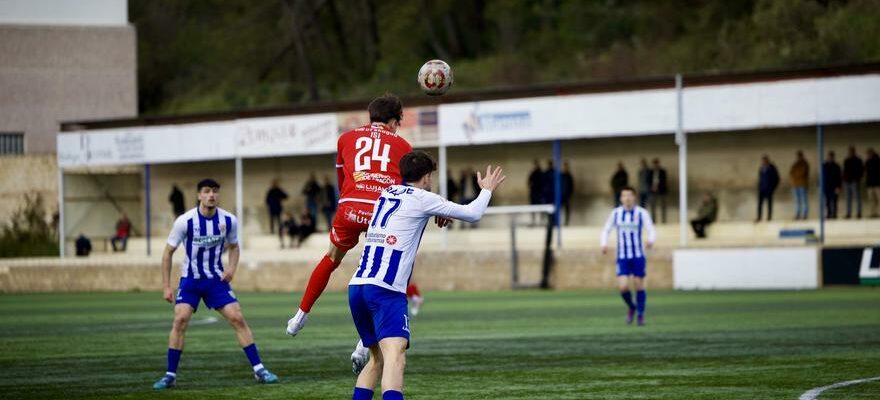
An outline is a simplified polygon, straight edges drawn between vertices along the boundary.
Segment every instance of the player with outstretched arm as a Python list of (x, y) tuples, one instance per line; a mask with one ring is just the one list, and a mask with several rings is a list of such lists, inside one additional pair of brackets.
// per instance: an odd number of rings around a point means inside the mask
[[(638, 326), (644, 326), (644, 316), (647, 299), (644, 283), (644, 279), (646, 275), (646, 260), (642, 234), (643, 230), (647, 230), (647, 249), (652, 248), (656, 238), (655, 227), (648, 211), (636, 204), (636, 191), (631, 187), (626, 187), (621, 190), (620, 199), (622, 205), (613, 209), (602, 231), (600, 242), (602, 254), (606, 254), (608, 250), (608, 236), (613, 228), (617, 228), (617, 268), (618, 286), (621, 296), (628, 307), (626, 322), (630, 325), (633, 321), (634, 314), (637, 314)], [(630, 278), (636, 290), (636, 301), (634, 304), (630, 287)]]
[(399, 161), (403, 184), (387, 187), (377, 200), (367, 233), (365, 246), (356, 271), (349, 285), (349, 304), (356, 329), (364, 346), (369, 348), (371, 355), (370, 360), (359, 374), (353, 394), (353, 400), (372, 399), (375, 387), (381, 376), (382, 398), (386, 400), (404, 399), (402, 392), (406, 350), (409, 346), (410, 333), (406, 293), (420, 241), (431, 216), (441, 221), (457, 219), (472, 223), (478, 221), (486, 210), (493, 192), (505, 179), (500, 168), (487, 168), (485, 176), (478, 174), (478, 183), (482, 190), (477, 198), (467, 205), (453, 203), (430, 191), (433, 172), (437, 169), (434, 160), (424, 152), (414, 150)]
[[(252, 366), (254, 375), (259, 383), (276, 383), (279, 379), (263, 366), (250, 329), (242, 314), (238, 301), (230, 285), (237, 269), (240, 251), (238, 244), (238, 223), (236, 217), (218, 206), (220, 185), (212, 179), (204, 179), (197, 184), (199, 205), (178, 217), (169, 236), (162, 259), (162, 275), (165, 301), (174, 304), (174, 317), (169, 339), (166, 374), (152, 386), (158, 391), (176, 386), (177, 369), (183, 349), (186, 329), (192, 316), (202, 300), (209, 309), (216, 309), (233, 327), (237, 339)], [(186, 255), (181, 265), (181, 276), (176, 296), (171, 289), (170, 276), (173, 254), (182, 242), (185, 247)], [(225, 269), (222, 260), (224, 249), (228, 250), (229, 262)]]

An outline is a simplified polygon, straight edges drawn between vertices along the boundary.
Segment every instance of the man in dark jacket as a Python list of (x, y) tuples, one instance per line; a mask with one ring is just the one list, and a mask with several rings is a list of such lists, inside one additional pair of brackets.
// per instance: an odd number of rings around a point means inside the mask
[(321, 208), (324, 215), (327, 221), (328, 233), (332, 228), (332, 222), (336, 212), (338, 199), (338, 192), (336, 186), (331, 181), (329, 177), (325, 175), (323, 178), (323, 184), (321, 188), (323, 193), (324, 201)]
[(871, 210), (871, 218), (878, 218), (878, 208), (880, 208), (880, 158), (873, 148), (869, 148), (867, 152), (867, 156), (865, 164), (866, 181), (865, 183)]
[[(660, 159), (656, 158), (652, 160), (653, 168), (651, 175), (651, 194), (650, 198), (651, 216), (654, 222), (661, 221), (662, 223), (666, 223), (666, 196), (668, 191), (666, 170), (660, 166)], [(657, 219), (656, 206), (660, 203), (661, 219)]]
[(288, 195), (279, 186), (279, 181), (276, 179), (272, 181), (272, 185), (267, 193), (265, 201), (268, 211), (270, 219), (270, 233), (276, 233), (275, 228), (277, 223), (279, 235), (282, 231), (281, 222), (282, 202), (288, 198)]
[(841, 188), (842, 174), (840, 166), (835, 160), (835, 155), (834, 151), (829, 151), (827, 158), (823, 165), (823, 190), (825, 198), (826, 212), (826, 217), (830, 219), (837, 219), (837, 206), (838, 196)]
[(843, 184), (845, 191), (847, 210), (845, 218), (849, 219), (852, 215), (852, 202), (855, 200), (857, 212), (857, 218), (862, 218), (862, 203), (860, 186), (864, 173), (864, 165), (862, 159), (857, 156), (855, 147), (850, 146), (848, 157), (845, 159), (843, 169)]
[(574, 192), (574, 181), (572, 176), (569, 162), (565, 160), (561, 174), (561, 184), (562, 206), (564, 210), (564, 224), (568, 227), (570, 219), (570, 202)]
[(761, 166), (759, 169), (758, 196), (758, 200), (757, 217), (755, 222), (760, 222), (762, 218), (762, 207), (764, 202), (767, 202), (768, 214), (767, 212), (769, 222), (772, 218), (773, 195), (779, 183), (779, 176), (777, 168), (770, 161), (768, 155), (762, 156)]
[(638, 173), (638, 177), (639, 205), (644, 208), (646, 208), (650, 197), (652, 181), (652, 172), (648, 165), (647, 159), (643, 158), (640, 160), (641, 167)]
[(185, 212), (185, 202), (184, 195), (177, 185), (173, 184), (171, 192), (168, 199), (172, 206), (175, 217), (179, 217), (181, 215)]
[(614, 201), (613, 203), (615, 207), (620, 206), (620, 191), (625, 187), (629, 186), (628, 178), (628, 174), (622, 162), (623, 161), (618, 161), (617, 169), (613, 175), (610, 181), (610, 185), (612, 189), (612, 194)]
[(706, 233), (705, 231), (706, 227), (715, 221), (717, 217), (717, 207), (718, 209), (717, 201), (711, 193), (705, 193), (699, 208), (696, 219), (691, 220), (691, 224), (697, 238), (706, 238)]
[[(533, 162), (533, 168), (528, 177), (527, 181), (529, 197), (529, 203), (533, 205), (543, 204), (542, 198), (543, 184), (542, 178), (543, 174), (539, 162), (536, 158)], [(531, 217), (532, 226), (535, 224), (537, 213), (533, 213)]]

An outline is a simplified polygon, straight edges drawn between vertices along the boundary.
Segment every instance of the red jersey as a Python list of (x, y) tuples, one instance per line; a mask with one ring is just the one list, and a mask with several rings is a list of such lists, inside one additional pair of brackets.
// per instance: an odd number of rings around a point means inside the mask
[(344, 133), (340, 136), (337, 143), (337, 158), (336, 163), (340, 192), (339, 203), (351, 202), (374, 203), (384, 189), (395, 184), (400, 184), (402, 179), (400, 173), (399, 162), (401, 158), (412, 150), (412, 146), (400, 136), (386, 129), (382, 124), (369, 124)]

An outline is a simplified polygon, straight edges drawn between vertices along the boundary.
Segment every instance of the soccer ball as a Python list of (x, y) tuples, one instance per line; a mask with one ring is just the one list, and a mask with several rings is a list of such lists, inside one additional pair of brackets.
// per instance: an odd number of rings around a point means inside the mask
[(418, 82), (422, 90), (428, 95), (437, 96), (445, 94), (453, 84), (453, 74), (449, 65), (445, 62), (441, 60), (436, 59), (426, 62), (420, 69), (418, 75)]

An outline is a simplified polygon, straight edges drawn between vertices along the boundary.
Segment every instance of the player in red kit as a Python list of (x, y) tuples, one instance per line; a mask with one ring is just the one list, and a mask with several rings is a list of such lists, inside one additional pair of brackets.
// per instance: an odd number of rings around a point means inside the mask
[(331, 244), (327, 253), (313, 270), (297, 312), (288, 322), (287, 333), (293, 337), (303, 328), (307, 321), (309, 312), (328, 284), (331, 274), (339, 265), (348, 251), (357, 245), (360, 235), (365, 232), (373, 214), (374, 203), (384, 189), (401, 181), (399, 162), (402, 156), (410, 152), (413, 147), (396, 133), (403, 115), (402, 102), (394, 95), (387, 94), (374, 100), (369, 104), (370, 124), (346, 132), (338, 138), (336, 167), (340, 191), (340, 196), (330, 235)]

